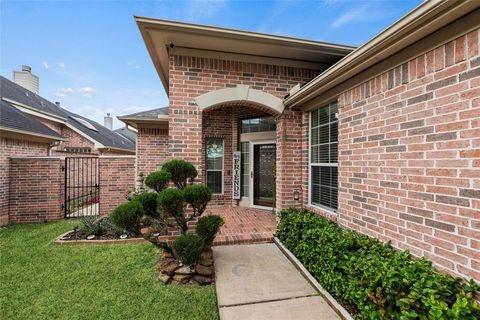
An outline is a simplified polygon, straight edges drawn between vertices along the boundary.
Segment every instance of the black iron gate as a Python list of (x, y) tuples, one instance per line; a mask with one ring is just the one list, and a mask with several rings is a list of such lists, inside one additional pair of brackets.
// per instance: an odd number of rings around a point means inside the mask
[(99, 215), (100, 182), (99, 161), (98, 157), (69, 157), (65, 159), (65, 191), (64, 208), (65, 218), (73, 218), (85, 216), (94, 216)]

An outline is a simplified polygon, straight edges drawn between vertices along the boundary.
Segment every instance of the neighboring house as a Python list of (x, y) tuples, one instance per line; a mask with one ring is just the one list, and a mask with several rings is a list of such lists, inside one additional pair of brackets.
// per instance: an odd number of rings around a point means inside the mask
[(51, 149), (51, 155), (103, 154), (120, 154), (131, 155), (135, 153), (135, 143), (128, 139), (91, 120), (69, 111), (60, 107), (58, 103), (53, 103), (9, 80), (0, 76), (1, 100), (9, 103), (18, 109), (41, 122), (67, 139)]
[(48, 156), (52, 147), (65, 140), (62, 136), (37, 120), (25, 114), (5, 101), (0, 100), (0, 225), (8, 224), (8, 212), (10, 169), (9, 161), (10, 157), (19, 156)]
[(118, 117), (118, 119), (137, 130), (136, 139), (136, 152), (142, 154), (142, 156), (137, 158), (136, 164), (137, 174), (146, 175), (151, 172), (157, 170), (167, 157), (168, 135), (168, 107), (160, 108)]
[[(10, 173), (11, 169), (10, 158), (15, 157), (46, 157), (59, 156), (70, 157), (108, 155), (133, 155), (135, 151), (135, 142), (122, 136), (95, 122), (74, 113), (70, 112), (15, 83), (0, 76), (0, 163), (0, 225), (8, 224), (10, 208), (9, 206), (11, 177)], [(30, 70), (25, 68), (24, 72), (28, 74)], [(38, 77), (36, 84), (38, 88)]]
[(124, 126), (126, 127), (123, 127), (113, 130), (115, 133), (119, 134), (124, 137), (128, 139), (134, 143), (136, 143), (136, 140), (137, 136), (136, 131), (135, 131), (131, 129), (127, 127), (129, 126)]
[(359, 48), (292, 38), (139, 17), (135, 19), (169, 98), (169, 107), (118, 118), (137, 129), (137, 175), (145, 175), (159, 168), (166, 159), (179, 158), (192, 162), (199, 171), (198, 180), (208, 185), (215, 194), (212, 203), (260, 208), (304, 207), (336, 221), (341, 225), (392, 243), (397, 248), (410, 250), (414, 255), (427, 257), (444, 271), (480, 280), (480, 106), (479, 1), (426, 1), (374, 38)]

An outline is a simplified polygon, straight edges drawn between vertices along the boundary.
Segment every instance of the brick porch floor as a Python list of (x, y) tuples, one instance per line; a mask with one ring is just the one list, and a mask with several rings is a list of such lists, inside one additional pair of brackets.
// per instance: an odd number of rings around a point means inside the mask
[(268, 242), (273, 242), (273, 236), (276, 230), (276, 224), (275, 217), (271, 211), (240, 207), (217, 206), (209, 208), (205, 211), (205, 215), (212, 214), (219, 215), (224, 219), (225, 223), (221, 228), (214, 241), (214, 245), (225, 245)]

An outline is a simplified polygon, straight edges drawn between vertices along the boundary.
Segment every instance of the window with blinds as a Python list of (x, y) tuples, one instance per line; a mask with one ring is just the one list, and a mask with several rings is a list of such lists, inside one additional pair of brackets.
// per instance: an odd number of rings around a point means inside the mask
[(214, 194), (223, 194), (223, 180), (224, 158), (224, 149), (223, 140), (219, 139), (208, 139), (206, 142), (206, 175), (207, 185)]
[(318, 109), (310, 113), (310, 203), (317, 206), (330, 208), (336, 210), (338, 206), (338, 104), (335, 102)]

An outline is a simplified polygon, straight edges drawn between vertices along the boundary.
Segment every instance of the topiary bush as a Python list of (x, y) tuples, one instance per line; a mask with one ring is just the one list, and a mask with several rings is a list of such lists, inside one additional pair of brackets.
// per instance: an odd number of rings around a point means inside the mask
[(193, 217), (197, 217), (203, 214), (212, 196), (212, 192), (207, 186), (199, 184), (191, 185), (186, 186), (183, 190), (185, 201), (190, 204), (193, 209)]
[(149, 174), (145, 179), (145, 185), (150, 188), (154, 190), (158, 193), (165, 189), (168, 185), (169, 182), (171, 178), (170, 173), (164, 170), (160, 170), (162, 171), (156, 171)]
[(172, 244), (173, 252), (176, 258), (186, 265), (192, 265), (196, 263), (200, 258), (204, 245), (202, 238), (198, 235), (192, 235), (184, 234), (175, 239)]
[(124, 204), (117, 206), (112, 213), (110, 217), (111, 222), (118, 226), (134, 233), (138, 233), (140, 228), (140, 220), (145, 213), (145, 212), (141, 203), (137, 201), (131, 201)]
[(280, 240), (303, 264), (329, 293), (346, 306), (357, 319), (428, 319), (469, 320), (480, 319), (480, 308), (472, 296), (479, 287), (473, 280), (469, 282), (438, 272), (427, 259), (415, 259), (407, 252), (397, 251), (390, 245), (351, 230), (341, 228), (334, 222), (321, 218), (305, 210), (289, 209), (281, 212), (277, 233)]
[(196, 177), (198, 173), (195, 167), (191, 163), (184, 160), (174, 159), (175, 160), (170, 160), (164, 163), (162, 167), (162, 171), (168, 172), (170, 175), (170, 179), (178, 189), (184, 189), (187, 185), (189, 180), (191, 180)]
[(203, 240), (205, 246), (210, 248), (216, 235), (220, 228), (224, 224), (224, 220), (220, 216), (214, 215), (210, 215), (208, 216), (202, 217), (198, 220), (196, 228), (196, 232)]
[(157, 198), (158, 194), (154, 192), (145, 192), (137, 194), (132, 198), (132, 201), (136, 201), (140, 203), (141, 204), (144, 211), (145, 215), (155, 218), (159, 217), (159, 215), (157, 209)]

